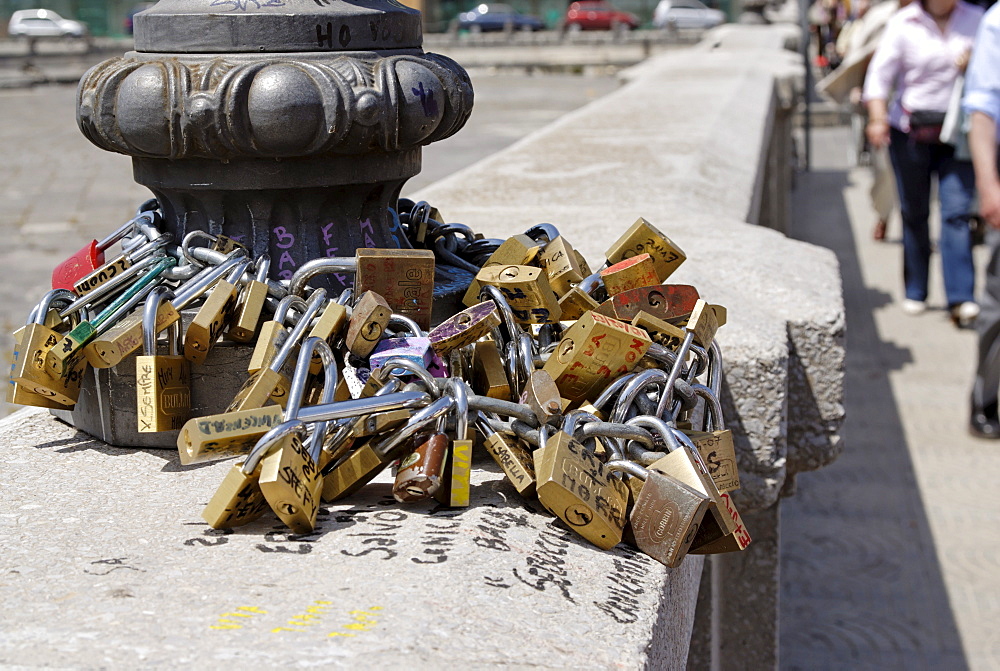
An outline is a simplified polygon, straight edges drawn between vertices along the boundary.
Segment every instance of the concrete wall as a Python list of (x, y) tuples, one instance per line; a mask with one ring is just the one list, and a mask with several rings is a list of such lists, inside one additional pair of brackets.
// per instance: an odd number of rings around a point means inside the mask
[(790, 25), (768, 26), (726, 26), (710, 34), (696, 48), (657, 56), (626, 72), (622, 88), (497, 154), (416, 194), (440, 208), (449, 221), (466, 221), (489, 235), (508, 236), (542, 220), (553, 223), (591, 260), (601, 258), (608, 244), (640, 215), (647, 218), (683, 247), (690, 258), (669, 281), (695, 284), (706, 298), (729, 308), (729, 323), (718, 333), (726, 364), (723, 400), (728, 422), (735, 433), (743, 488), (734, 496), (756, 540), (744, 554), (712, 557), (703, 575), (691, 668), (745, 667), (777, 667), (779, 496), (794, 472), (817, 468), (833, 460), (840, 451), (838, 430), (842, 421), (844, 312), (837, 261), (831, 252), (786, 238), (792, 168), (791, 111), (802, 81), (801, 57), (793, 51), (798, 29)]

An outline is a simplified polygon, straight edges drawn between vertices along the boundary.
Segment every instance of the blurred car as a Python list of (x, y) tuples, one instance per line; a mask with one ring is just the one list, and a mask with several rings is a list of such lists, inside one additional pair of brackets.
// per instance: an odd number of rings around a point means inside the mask
[(653, 27), (658, 28), (685, 29), (709, 29), (725, 22), (726, 16), (722, 11), (708, 7), (698, 0), (660, 0), (654, 11), (653, 20)]
[(570, 4), (565, 15), (564, 26), (566, 30), (608, 30), (620, 26), (624, 26), (631, 30), (637, 28), (640, 20), (634, 14), (620, 10), (604, 0), (584, 0)]
[(524, 30), (537, 31), (545, 28), (545, 24), (536, 17), (519, 13), (510, 6), (505, 4), (482, 4), (471, 11), (458, 14), (458, 28), (475, 32), (502, 31), (509, 24), (513, 30)]
[(136, 5), (128, 11), (124, 20), (124, 29), (126, 34), (134, 34), (134, 16), (140, 12), (155, 6), (155, 2), (145, 2)]
[(84, 37), (87, 33), (87, 27), (84, 23), (74, 20), (64, 19), (52, 10), (40, 9), (32, 9), (28, 10), (17, 10), (12, 14), (8, 27), (8, 36), (13, 37)]

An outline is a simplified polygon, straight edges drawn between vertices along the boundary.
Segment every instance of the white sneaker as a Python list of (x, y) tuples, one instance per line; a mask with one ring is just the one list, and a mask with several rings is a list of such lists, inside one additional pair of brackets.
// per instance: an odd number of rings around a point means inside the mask
[(926, 311), (926, 301), (919, 301), (911, 299), (904, 299), (901, 305), (903, 312), (909, 315), (918, 315)]
[(980, 312), (980, 307), (975, 302), (967, 301), (954, 306), (951, 310), (952, 318), (958, 326), (968, 326), (972, 324), (978, 316)]

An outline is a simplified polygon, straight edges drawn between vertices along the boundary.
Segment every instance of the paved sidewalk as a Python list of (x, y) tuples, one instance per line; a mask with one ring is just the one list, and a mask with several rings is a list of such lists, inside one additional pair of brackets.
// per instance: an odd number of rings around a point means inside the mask
[(945, 313), (939, 265), (932, 270), (931, 310), (919, 317), (906, 316), (898, 306), (902, 296), (900, 224), (891, 221), (888, 243), (875, 243), (870, 236), (875, 217), (868, 200), (870, 175), (866, 168), (851, 168), (845, 148), (850, 145), (847, 127), (815, 130), (812, 172), (798, 176), (794, 215), (799, 238), (834, 249), (841, 261), (847, 314), (847, 354), (845, 451), (838, 461), (821, 471), (799, 475), (797, 494), (782, 504), (782, 561), (781, 667), (787, 669), (1000, 669), (1000, 538), (991, 501), (995, 474), (1000, 468), (1000, 442), (977, 440), (966, 434), (968, 393), (975, 360), (976, 334), (952, 328)]

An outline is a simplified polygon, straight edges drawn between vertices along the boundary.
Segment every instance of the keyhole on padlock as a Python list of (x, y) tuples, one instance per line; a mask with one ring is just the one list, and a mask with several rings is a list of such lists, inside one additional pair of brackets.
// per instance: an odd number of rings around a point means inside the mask
[(582, 506), (578, 505), (574, 505), (569, 507), (568, 507), (565, 513), (565, 518), (568, 523), (574, 526), (585, 526), (593, 521), (593, 517), (589, 510)]
[(297, 513), (299, 509), (295, 505), (288, 503), (283, 503), (281, 506), (282, 512), (287, 515), (293, 515)]
[(500, 277), (504, 279), (514, 279), (518, 276), (519, 272), (516, 267), (509, 267), (500, 272)]
[(565, 339), (560, 343), (557, 355), (560, 361), (565, 362), (572, 355), (575, 345), (573, 341), (568, 339)]
[(363, 337), (368, 341), (374, 341), (378, 339), (381, 334), (381, 327), (376, 323), (372, 322), (367, 324)]
[(456, 317), (456, 325), (460, 327), (467, 327), (472, 322), (472, 318), (468, 315), (464, 313), (459, 313)]

